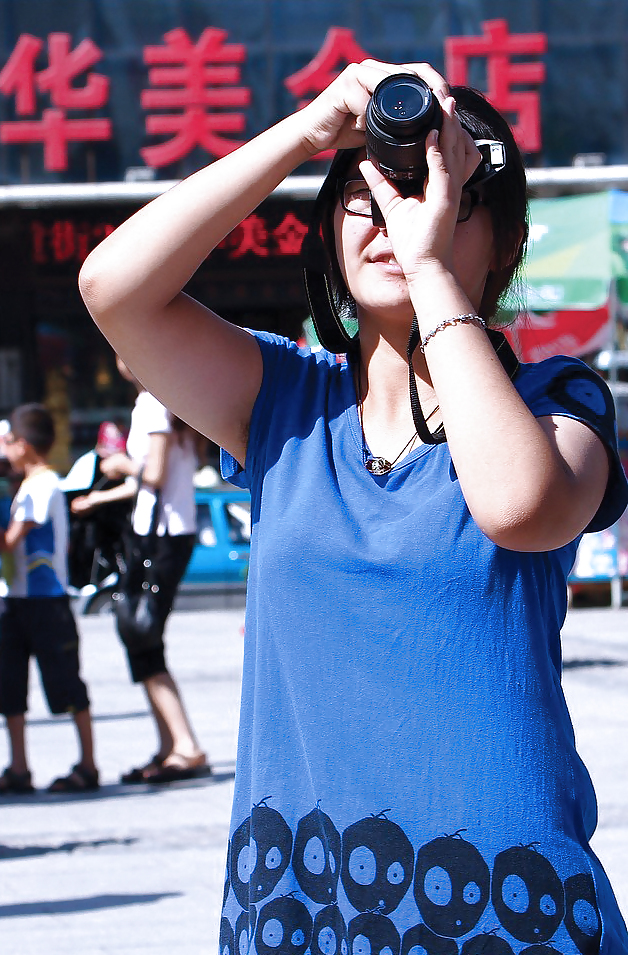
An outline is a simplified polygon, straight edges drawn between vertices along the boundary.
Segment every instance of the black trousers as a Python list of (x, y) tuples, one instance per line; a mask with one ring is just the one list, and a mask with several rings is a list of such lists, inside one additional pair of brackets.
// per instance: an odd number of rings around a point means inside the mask
[(67, 595), (54, 597), (6, 598), (4, 611), (0, 617), (0, 713), (6, 716), (23, 715), (27, 710), (27, 698), (30, 657), (35, 657), (40, 671), (43, 688), (50, 710), (54, 714), (82, 711), (89, 706), (87, 689), (80, 675), (79, 648), (79, 637)]

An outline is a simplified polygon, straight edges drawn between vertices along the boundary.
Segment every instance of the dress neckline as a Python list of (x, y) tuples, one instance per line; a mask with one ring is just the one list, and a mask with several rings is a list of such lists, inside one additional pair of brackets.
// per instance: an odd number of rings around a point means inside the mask
[(347, 362), (343, 367), (344, 374), (345, 408), (344, 413), (348, 424), (355, 453), (352, 457), (356, 464), (356, 469), (360, 471), (378, 486), (385, 485), (389, 479), (412, 465), (438, 445), (432, 445), (421, 443), (416, 445), (384, 474), (373, 474), (364, 465), (364, 452), (374, 457), (363, 434), (359, 412), (358, 401), (351, 364)]

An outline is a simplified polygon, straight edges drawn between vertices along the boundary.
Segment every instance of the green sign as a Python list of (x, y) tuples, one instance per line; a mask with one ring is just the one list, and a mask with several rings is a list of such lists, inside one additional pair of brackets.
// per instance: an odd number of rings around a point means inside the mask
[[(525, 301), (530, 311), (554, 311), (564, 309), (592, 309), (601, 307), (608, 301), (612, 282), (617, 279), (617, 291), (622, 301), (628, 301), (628, 194), (613, 190), (603, 192), (530, 201), (530, 242), (523, 275)], [(512, 296), (505, 307), (517, 308), (518, 304)]]

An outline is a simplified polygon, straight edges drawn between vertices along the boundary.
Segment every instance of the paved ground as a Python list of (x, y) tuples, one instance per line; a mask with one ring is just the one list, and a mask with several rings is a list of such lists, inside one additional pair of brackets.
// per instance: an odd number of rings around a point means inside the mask
[[(0, 952), (7, 955), (81, 955), (161, 953), (192, 955), (217, 951), (217, 929), (224, 874), (224, 857), (233, 781), (242, 644), (242, 611), (173, 614), (169, 635), (171, 663), (196, 730), (216, 769), (213, 778), (166, 787), (122, 787), (117, 784), (119, 772), (144, 761), (154, 751), (155, 739), (141, 689), (129, 685), (124, 658), (108, 618), (81, 618), (84, 674), (90, 689), (103, 788), (91, 797), (40, 796), (2, 801), (0, 808)], [(72, 723), (64, 718), (52, 720), (47, 713), (35, 677), (31, 696), (30, 753), (36, 784), (42, 787), (71, 765), (76, 753)], [(5, 765), (5, 739), (0, 740), (0, 765)]]
[[(200, 955), (217, 951), (217, 927), (222, 888), (225, 844), (232, 788), (242, 646), (242, 614), (241, 610), (174, 614), (170, 626), (171, 661), (198, 733), (216, 769), (213, 778), (161, 788), (117, 786), (119, 772), (143, 760), (153, 750), (154, 738), (141, 691), (129, 685), (122, 654), (107, 618), (82, 618), (84, 671), (91, 689), (103, 788), (92, 797), (54, 797), (40, 794), (28, 799), (3, 799), (0, 805), (0, 955), (143, 955)], [(628, 704), (628, 610), (572, 610), (565, 631), (565, 686), (582, 755), (597, 786), (601, 818), (594, 844), (610, 875), (623, 911), (628, 914)], [(35, 678), (31, 695), (30, 750), (36, 783), (41, 787), (70, 766), (75, 754), (72, 726), (66, 719), (49, 718)], [(0, 766), (6, 762), (5, 738), (0, 739)]]

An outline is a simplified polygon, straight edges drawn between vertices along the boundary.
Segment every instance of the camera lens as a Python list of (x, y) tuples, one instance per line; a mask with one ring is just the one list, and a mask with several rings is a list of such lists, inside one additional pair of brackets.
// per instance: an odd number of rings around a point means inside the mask
[(442, 113), (438, 101), (426, 83), (415, 74), (401, 73), (388, 76), (378, 84), (366, 109), (366, 144), (368, 157), (387, 177), (397, 180), (411, 180), (419, 191), (427, 173), (425, 153), (425, 142), (428, 132), (433, 128), (441, 129)]
[(380, 91), (377, 104), (382, 117), (396, 123), (400, 121), (411, 122), (420, 118), (426, 109), (426, 99), (425, 92), (413, 84), (406, 82), (398, 82), (393, 87), (389, 85)]

